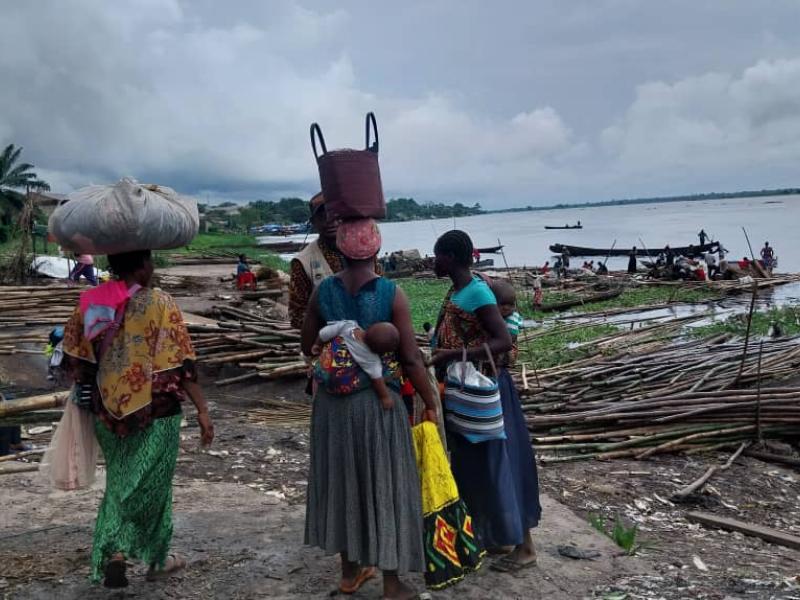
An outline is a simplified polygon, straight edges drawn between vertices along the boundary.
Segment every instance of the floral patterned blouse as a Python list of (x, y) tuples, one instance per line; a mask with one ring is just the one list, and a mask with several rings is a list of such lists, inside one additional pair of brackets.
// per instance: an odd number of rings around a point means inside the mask
[(194, 361), (196, 356), (180, 310), (172, 297), (163, 291), (146, 288), (136, 293), (128, 302), (122, 324), (98, 366), (97, 353), (104, 334), (90, 342), (84, 335), (83, 315), (78, 307), (66, 325), (63, 347), (65, 354), (77, 359), (84, 374), (96, 375), (95, 409), (99, 417), (112, 431), (122, 436), (146, 427), (156, 418), (177, 414), (180, 410), (180, 403), (185, 397), (181, 384), (182, 378), (195, 379)]

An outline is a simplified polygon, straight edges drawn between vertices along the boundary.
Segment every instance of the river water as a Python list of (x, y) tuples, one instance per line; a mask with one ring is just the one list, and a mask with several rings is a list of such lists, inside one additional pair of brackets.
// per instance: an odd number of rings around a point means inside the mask
[[(381, 224), (383, 243), (382, 253), (417, 248), (423, 255), (432, 253), (436, 237), (455, 226), (468, 232), (477, 247), (496, 246), (499, 240), (504, 246), (505, 259), (510, 266), (535, 266), (553, 259), (548, 248), (553, 242), (587, 247), (610, 248), (616, 239), (616, 248), (644, 247), (654, 254), (668, 243), (674, 247), (698, 243), (697, 233), (702, 228), (716, 240), (720, 240), (736, 260), (750, 253), (742, 228), (747, 229), (754, 251), (758, 254), (765, 241), (769, 241), (779, 258), (779, 272), (800, 272), (800, 195), (751, 198), (582, 208), (482, 215), (457, 219), (447, 219), (386, 223)], [(584, 225), (583, 230), (544, 230), (545, 225), (575, 224), (578, 220)], [(628, 260), (623, 257), (609, 259), (609, 268), (624, 268)], [(498, 255), (494, 257), (496, 266), (503, 266), (503, 257)]]

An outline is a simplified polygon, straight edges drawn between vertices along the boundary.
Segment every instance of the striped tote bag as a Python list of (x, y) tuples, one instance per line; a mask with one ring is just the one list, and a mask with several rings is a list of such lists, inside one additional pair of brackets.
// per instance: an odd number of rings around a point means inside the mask
[(450, 364), (446, 372), (444, 398), (445, 419), (449, 431), (460, 434), (473, 444), (496, 439), (506, 439), (502, 408), (494, 361), (487, 344), (484, 344), (495, 378), (490, 378), (479, 371), (471, 361), (466, 361), (466, 348), (463, 349), (462, 360)]

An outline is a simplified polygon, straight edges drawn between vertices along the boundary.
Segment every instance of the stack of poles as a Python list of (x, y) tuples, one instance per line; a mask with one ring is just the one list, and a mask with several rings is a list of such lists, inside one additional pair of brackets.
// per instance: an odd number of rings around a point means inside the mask
[(742, 341), (691, 341), (610, 357), (596, 357), (536, 374), (538, 385), (523, 393), (523, 406), (533, 441), (545, 461), (560, 461), (625, 457), (643, 458), (660, 453), (681, 451), (690, 453), (731, 445), (747, 439), (776, 439), (796, 437), (800, 431), (800, 387), (762, 387), (763, 383), (772, 382), (795, 375), (800, 364), (800, 336), (747, 345)]

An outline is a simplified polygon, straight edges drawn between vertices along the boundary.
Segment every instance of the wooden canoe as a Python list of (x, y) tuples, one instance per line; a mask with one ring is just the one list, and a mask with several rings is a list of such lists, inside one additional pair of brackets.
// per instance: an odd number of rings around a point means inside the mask
[[(604, 249), (592, 248), (560, 244), (554, 244), (548, 247), (555, 254), (562, 254), (566, 249), (570, 256), (622, 256), (626, 257), (630, 255), (630, 248), (618, 248)], [(707, 252), (716, 252), (719, 247), (719, 242), (713, 242), (708, 244), (679, 247), (671, 247), (672, 252), (676, 257), (681, 255), (694, 257)], [(655, 257), (662, 251), (663, 247), (649, 247), (649, 252), (643, 249), (637, 249), (637, 256), (645, 257), (648, 256)]]

